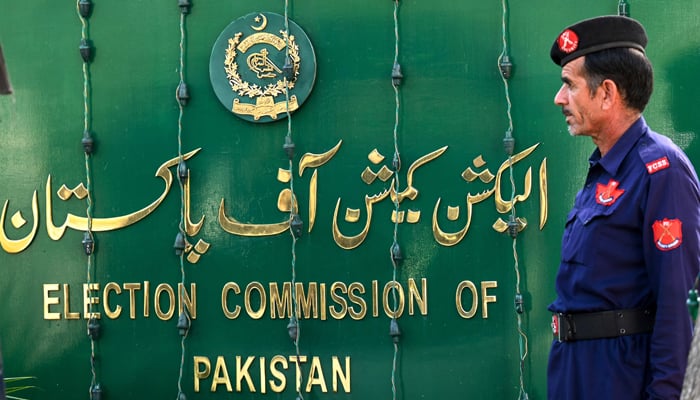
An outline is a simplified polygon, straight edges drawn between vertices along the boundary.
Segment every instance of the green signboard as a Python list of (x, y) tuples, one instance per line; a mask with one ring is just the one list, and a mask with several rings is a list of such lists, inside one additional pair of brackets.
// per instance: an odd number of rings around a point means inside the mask
[[(546, 398), (546, 363), (552, 336), (546, 307), (552, 300), (564, 219), (583, 178), (592, 142), (570, 136), (552, 99), (560, 85), (560, 71), (548, 58), (549, 47), (561, 28), (579, 19), (618, 12), (617, 1), (576, 2), (422, 1), (133, 1), (15, 2), (0, 0), (0, 43), (12, 94), (0, 96), (0, 202), (0, 339), (5, 377), (33, 376), (22, 396), (37, 399), (122, 398), (253, 399), (475, 399)], [(697, 163), (699, 122), (692, 118), (700, 57), (700, 39), (688, 34), (700, 29), (700, 5), (691, 2), (675, 5), (643, 0), (631, 2), (631, 15), (645, 24), (651, 38), (648, 54), (656, 69), (656, 91), (645, 115), (652, 127), (676, 140)]]

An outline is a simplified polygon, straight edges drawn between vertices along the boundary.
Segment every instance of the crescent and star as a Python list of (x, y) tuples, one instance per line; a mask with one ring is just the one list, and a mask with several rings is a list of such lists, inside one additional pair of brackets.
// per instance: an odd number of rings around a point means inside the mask
[(261, 13), (253, 19), (255, 22), (261, 24), (258, 26), (251, 25), (251, 28), (256, 31), (261, 31), (265, 29), (267, 24), (267, 19), (265, 15)]

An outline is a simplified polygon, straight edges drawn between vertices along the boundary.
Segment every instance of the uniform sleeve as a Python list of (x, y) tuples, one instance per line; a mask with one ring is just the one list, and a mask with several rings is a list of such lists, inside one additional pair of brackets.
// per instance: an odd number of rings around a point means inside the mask
[(696, 175), (690, 162), (681, 154), (676, 157), (669, 156), (670, 167), (650, 174), (647, 200), (644, 212), (643, 243), (646, 266), (656, 299), (656, 319), (651, 341), (650, 358), (652, 380), (647, 392), (652, 399), (676, 399), (680, 397), (693, 328), (686, 304), (687, 295), (698, 273), (700, 261), (700, 192)]

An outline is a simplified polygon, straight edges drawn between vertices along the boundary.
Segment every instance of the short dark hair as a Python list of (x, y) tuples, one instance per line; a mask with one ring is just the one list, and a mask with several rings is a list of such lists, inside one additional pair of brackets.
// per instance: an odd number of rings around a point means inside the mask
[(585, 55), (583, 71), (589, 88), (593, 93), (605, 79), (609, 79), (616, 83), (627, 106), (640, 112), (644, 111), (653, 91), (653, 69), (651, 64), (644, 54), (636, 50), (625, 48), (613, 48)]

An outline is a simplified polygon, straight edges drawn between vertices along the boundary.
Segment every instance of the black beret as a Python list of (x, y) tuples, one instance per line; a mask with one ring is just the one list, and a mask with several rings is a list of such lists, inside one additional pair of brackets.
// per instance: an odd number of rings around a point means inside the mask
[(581, 56), (606, 49), (615, 48), (633, 48), (644, 52), (648, 39), (643, 26), (635, 20), (624, 16), (602, 16), (577, 22), (561, 32), (553, 43), (550, 53), (551, 59), (557, 64), (561, 66)]

